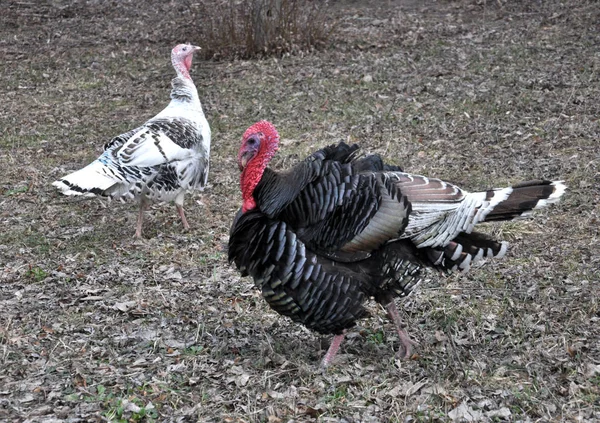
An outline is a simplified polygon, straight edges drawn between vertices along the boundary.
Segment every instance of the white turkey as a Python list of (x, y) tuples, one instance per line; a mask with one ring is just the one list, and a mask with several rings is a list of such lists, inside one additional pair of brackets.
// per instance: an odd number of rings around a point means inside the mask
[(172, 80), (171, 100), (167, 107), (158, 114), (139, 127), (116, 137), (105, 144), (103, 153), (99, 158), (82, 169), (57, 180), (52, 184), (67, 195), (100, 196), (123, 199), (140, 199), (140, 209), (137, 221), (135, 236), (141, 238), (142, 232), (143, 214), (150, 200), (169, 202), (174, 202), (184, 228), (189, 229), (183, 206), (185, 193), (197, 189), (202, 190), (207, 182), (209, 163), (211, 132), (200, 102), (197, 90), (190, 76), (193, 54), (201, 48), (187, 44), (179, 44), (172, 49), (171, 62), (178, 76)]
[(502, 257), (507, 249), (507, 244), (473, 231), (475, 225), (484, 222), (509, 220), (528, 215), (531, 211), (558, 201), (567, 188), (562, 182), (538, 180), (521, 183), (510, 187), (471, 193), (443, 180), (405, 173), (399, 167), (385, 165), (378, 155), (359, 156), (359, 146), (342, 143), (319, 150), (291, 169), (279, 173), (266, 167), (278, 148), (279, 137), (274, 126), (263, 120), (250, 127), (244, 134), (238, 156), (243, 204), (232, 225), (229, 243), (229, 256), (244, 276), (251, 275), (268, 303), (275, 311), (321, 333), (336, 335), (322, 362), (323, 368), (332, 361), (347, 331), (357, 320), (369, 316), (363, 304), (371, 297), (384, 306), (397, 329), (404, 357), (410, 357), (412, 342), (403, 327), (394, 301), (395, 297), (407, 295), (420, 282), (420, 272), (424, 266), (466, 271), (471, 264), (485, 257)]

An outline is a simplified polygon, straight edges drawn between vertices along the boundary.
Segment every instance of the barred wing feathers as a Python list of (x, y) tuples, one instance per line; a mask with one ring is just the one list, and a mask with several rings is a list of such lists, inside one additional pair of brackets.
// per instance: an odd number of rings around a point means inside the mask
[(116, 137), (106, 144), (104, 153), (94, 162), (82, 169), (64, 177), (53, 184), (62, 190), (66, 195), (98, 195), (122, 198), (133, 198), (139, 196), (145, 189), (149, 198), (170, 201), (181, 189), (188, 190), (205, 185), (208, 168), (207, 154), (202, 148), (202, 135), (193, 122), (183, 118), (153, 119), (141, 127)]
[(384, 174), (376, 173), (372, 169), (384, 169), (384, 164), (378, 156), (356, 157), (357, 145), (351, 146), (342, 143), (318, 151), (288, 172), (278, 173), (266, 168), (262, 179), (254, 192), (261, 209), (266, 215), (283, 220), (293, 228), (308, 247), (323, 254), (336, 254), (341, 258), (345, 253), (370, 252), (390, 239), (398, 237), (407, 223), (410, 206), (406, 199)]

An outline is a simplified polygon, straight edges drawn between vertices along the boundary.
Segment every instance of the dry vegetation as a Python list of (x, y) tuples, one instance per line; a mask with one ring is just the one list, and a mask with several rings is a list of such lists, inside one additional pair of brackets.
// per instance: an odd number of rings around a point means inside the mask
[[(214, 133), (210, 189), (186, 201), (192, 231), (184, 234), (172, 205), (154, 205), (148, 216), (145, 240), (132, 240), (137, 205), (63, 198), (49, 186), (55, 178), (94, 159), (105, 140), (146, 120), (166, 105), (172, 74), (168, 56), (174, 43), (196, 40), (198, 19), (189, 3), (116, 1), (56, 1), (49, 2), (3, 1), (0, 17), (0, 226), (0, 420), (9, 422), (184, 421), (243, 422), (600, 421), (600, 314), (597, 294), (599, 281), (600, 149), (600, 14), (597, 2), (568, 0), (562, 2), (382, 1), (376, 6), (347, 1), (332, 3), (339, 30), (322, 51), (251, 61), (195, 61), (192, 72)], [(512, 242), (507, 258), (470, 271), (466, 277), (431, 275), (416, 294), (400, 304), (411, 334), (419, 343), (414, 360), (396, 361), (397, 340), (382, 311), (373, 305), (374, 318), (360, 322), (327, 374), (318, 373), (318, 363), (329, 341), (272, 313), (251, 284), (227, 264), (223, 246), (233, 214), (239, 205), (235, 153), (244, 128), (262, 117), (277, 123), (284, 141), (274, 165), (282, 168), (326, 143), (351, 139), (416, 173), (445, 177), (473, 190), (533, 178), (565, 179), (570, 189), (561, 205), (537, 213), (535, 219), (489, 228)]]
[(323, 47), (336, 27), (330, 15), (330, 9), (328, 1), (302, 0), (224, 0), (213, 1), (203, 0), (198, 2), (189, 2), (189, 9), (197, 25), (189, 36), (198, 41), (203, 49), (202, 53), (205, 58), (218, 60), (240, 58), (244, 59), (257, 57), (280, 56), (287, 53), (296, 53)]

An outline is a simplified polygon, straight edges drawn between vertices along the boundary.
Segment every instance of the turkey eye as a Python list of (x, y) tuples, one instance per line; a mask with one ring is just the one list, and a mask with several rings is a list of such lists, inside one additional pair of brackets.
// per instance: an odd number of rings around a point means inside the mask
[(255, 146), (258, 142), (256, 138), (251, 138), (248, 140), (248, 144), (251, 146)]

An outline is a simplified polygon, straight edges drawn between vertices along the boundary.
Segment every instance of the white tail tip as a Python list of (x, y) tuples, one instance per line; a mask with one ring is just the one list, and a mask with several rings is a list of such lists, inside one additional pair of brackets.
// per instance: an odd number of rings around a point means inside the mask
[(538, 209), (543, 208), (551, 204), (558, 202), (559, 200), (565, 192), (567, 187), (564, 183), (564, 181), (555, 181), (550, 185), (554, 186), (554, 191), (548, 198), (543, 200), (539, 200), (534, 209)]
[(71, 189), (71, 187), (67, 184), (61, 180), (57, 180), (51, 184), (59, 190), (60, 190), (62, 194), (69, 196), (76, 196), (95, 197), (96, 195), (90, 192), (84, 192)]

